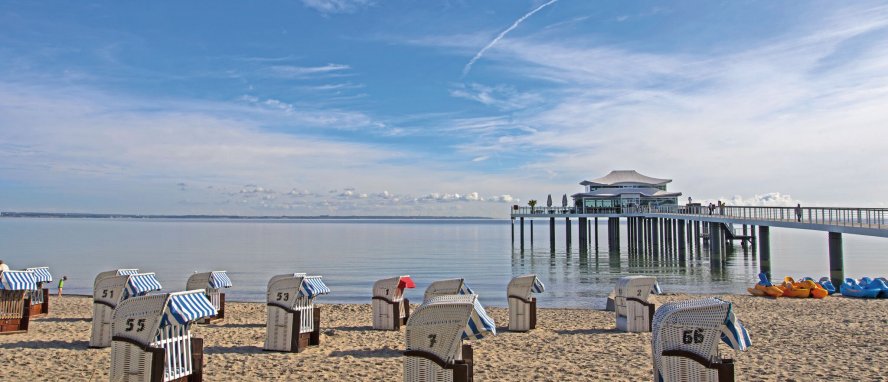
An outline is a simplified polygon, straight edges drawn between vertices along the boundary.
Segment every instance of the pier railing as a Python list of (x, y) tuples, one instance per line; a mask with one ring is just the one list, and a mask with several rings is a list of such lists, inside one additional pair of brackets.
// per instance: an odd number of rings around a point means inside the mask
[(692, 206), (656, 206), (599, 208), (567, 207), (513, 207), (512, 215), (529, 215), (543, 217), (556, 215), (635, 214), (667, 214), (722, 217), (741, 220), (794, 222), (812, 224), (888, 229), (888, 209), (876, 208), (818, 207), (771, 207), (749, 206), (724, 206), (711, 209), (707, 206), (690, 205)]

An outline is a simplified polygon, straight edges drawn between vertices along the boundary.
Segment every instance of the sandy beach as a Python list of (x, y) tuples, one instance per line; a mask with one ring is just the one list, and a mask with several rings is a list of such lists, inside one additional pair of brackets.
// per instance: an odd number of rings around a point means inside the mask
[[(888, 365), (884, 358), (888, 351), (888, 300), (860, 300), (833, 296), (824, 300), (772, 299), (733, 295), (716, 296), (734, 302), (737, 315), (749, 330), (754, 345), (747, 352), (735, 355), (737, 380), (752, 381), (834, 380), (888, 381)], [(193, 333), (205, 340), (205, 380), (290, 380), (299, 379), (339, 381), (364, 380), (400, 380), (402, 371), (403, 332), (371, 331), (370, 305), (323, 305), (322, 344), (299, 354), (262, 352), (265, 329), (265, 305), (258, 303), (228, 303), (225, 320), (215, 324), (194, 326)], [(639, 381), (651, 379), (650, 333), (636, 334), (615, 332), (613, 312), (575, 309), (540, 309), (538, 329), (528, 333), (507, 332), (507, 309), (487, 308), (499, 328), (498, 336), (474, 342), (476, 380), (507, 381), (623, 380)], [(108, 379), (110, 349), (89, 349), (91, 298), (72, 296), (53, 300), (50, 316), (33, 320), (29, 333), (0, 336), (0, 360), (4, 365), (3, 380), (60, 380), (83, 381)], [(683, 295), (657, 296), (660, 302), (702, 297)]]

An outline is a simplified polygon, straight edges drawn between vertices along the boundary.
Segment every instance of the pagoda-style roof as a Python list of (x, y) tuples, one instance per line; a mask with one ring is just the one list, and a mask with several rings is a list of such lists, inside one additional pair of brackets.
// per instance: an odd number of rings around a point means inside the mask
[(605, 188), (594, 190), (596, 191), (579, 193), (572, 195), (572, 198), (593, 197), (617, 197), (626, 194), (637, 194), (646, 197), (677, 197), (683, 195), (679, 192), (669, 192), (649, 187), (639, 187), (637, 188)]
[(603, 177), (591, 180), (585, 180), (579, 184), (586, 186), (588, 185), (597, 186), (612, 186), (624, 184), (635, 184), (655, 186), (663, 185), (672, 181), (671, 179), (667, 179), (655, 178), (643, 175), (634, 170), (615, 170)]

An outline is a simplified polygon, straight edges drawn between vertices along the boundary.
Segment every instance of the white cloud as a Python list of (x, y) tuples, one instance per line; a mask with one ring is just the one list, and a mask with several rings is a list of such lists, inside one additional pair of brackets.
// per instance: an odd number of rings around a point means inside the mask
[(526, 92), (525, 93), (519, 92), (513, 87), (508, 85), (488, 86), (476, 83), (461, 84), (450, 90), (450, 96), (472, 100), (488, 106), (492, 106), (501, 110), (510, 110), (521, 109), (540, 104), (543, 100), (538, 94)]
[(305, 6), (326, 14), (337, 13), (351, 13), (374, 4), (373, 0), (302, 0), (302, 2)]
[(273, 65), (268, 68), (269, 74), (280, 77), (287, 78), (306, 78), (322, 76), (326, 77), (332, 75), (330, 74), (342, 75), (342, 72), (351, 69), (349, 65), (330, 63), (322, 66), (310, 66), (278, 65)]

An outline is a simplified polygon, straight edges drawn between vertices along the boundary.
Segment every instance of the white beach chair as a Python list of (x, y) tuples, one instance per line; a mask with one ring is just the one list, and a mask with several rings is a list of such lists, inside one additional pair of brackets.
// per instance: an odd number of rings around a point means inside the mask
[(47, 315), (49, 312), (49, 299), (50, 301), (49, 284), (53, 279), (48, 267), (32, 267), (25, 270), (34, 272), (37, 284), (36, 286), (36, 290), (28, 292), (27, 296), (29, 301), (30, 317), (33, 318), (38, 316)]
[(232, 283), (226, 271), (214, 271), (210, 272), (195, 273), (187, 279), (186, 290), (191, 290), (204, 289), (206, 295), (217, 311), (217, 315), (200, 320), (196, 323), (209, 323), (212, 321), (224, 319), (225, 309), (225, 293), (220, 292), (222, 289), (232, 287)]
[(495, 323), (486, 313), (473, 293), (463, 295), (448, 295), (433, 297), (423, 303), (408, 320), (405, 333), (406, 346), (403, 376), (405, 382), (473, 381), (473, 366), (474, 360), (471, 345), (463, 344), (463, 339), (480, 339), (488, 335), (496, 335)]
[(718, 342), (723, 342), (736, 351), (745, 351), (751, 343), (748, 333), (734, 314), (731, 303), (715, 298), (702, 299), (667, 303), (658, 309), (654, 317), (652, 338), (653, 382), (688, 381), (716, 381), (721, 382), (734, 380), (734, 368), (733, 359), (722, 359), (718, 350)]
[(23, 333), (28, 331), (30, 316), (30, 308), (25, 298), (26, 294), (37, 290), (37, 277), (34, 272), (26, 270), (22, 271), (12, 270), (8, 271), (0, 271), (0, 334), (6, 334)]
[(410, 312), (409, 300), (403, 296), (405, 288), (415, 288), (415, 284), (412, 279), (407, 275), (379, 280), (375, 282), (372, 289), (373, 293), (372, 300), (373, 329), (386, 330), (400, 330), (400, 327), (405, 324), (409, 318)]
[(205, 296), (203, 290), (190, 291), (134, 297), (120, 303), (114, 311), (110, 377), (110, 381), (142, 381), (146, 382), (161, 381), (201, 381), (203, 362), (203, 339), (192, 337), (189, 326), (195, 320), (215, 315), (215, 309)]
[(537, 318), (537, 314), (536, 298), (531, 295), (534, 293), (542, 293), (545, 289), (544, 285), (534, 273), (513, 278), (508, 285), (507, 290), (507, 294), (509, 309), (509, 330), (514, 331), (525, 332), (536, 328)]
[(654, 303), (648, 302), (648, 298), (657, 283), (655, 277), (647, 276), (627, 276), (618, 280), (615, 288), (614, 305), (615, 310), (616, 326), (618, 330), (630, 332), (646, 332), (651, 331), (651, 324), (655, 309)]
[(461, 294), (475, 294), (464, 282), (464, 279), (460, 278), (458, 279), (450, 279), (434, 281), (428, 286), (424, 293), (423, 302), (427, 301), (432, 298), (438, 296)]
[(314, 307), (313, 301), (318, 295), (330, 293), (330, 289), (324, 284), (320, 276), (308, 276), (304, 273), (273, 276), (269, 282), (267, 293), (267, 334), (264, 349), (270, 351), (301, 352), (309, 346), (319, 345), (320, 339), (320, 330), (321, 312), (319, 307)]
[(98, 275), (94, 283), (92, 329), (89, 347), (99, 348), (111, 346), (112, 334), (113, 311), (121, 302), (129, 298), (142, 296), (152, 291), (156, 291), (162, 288), (154, 273), (139, 273), (134, 269), (103, 272)]

